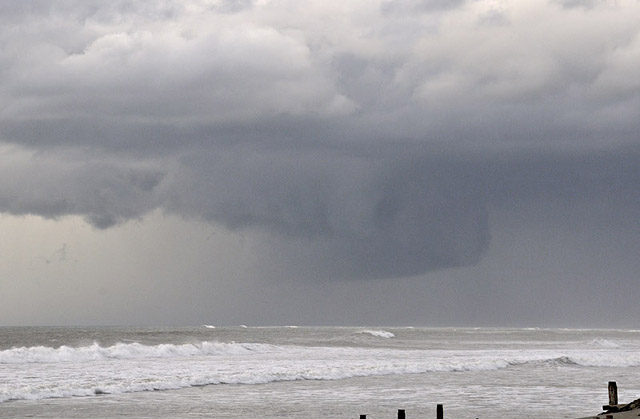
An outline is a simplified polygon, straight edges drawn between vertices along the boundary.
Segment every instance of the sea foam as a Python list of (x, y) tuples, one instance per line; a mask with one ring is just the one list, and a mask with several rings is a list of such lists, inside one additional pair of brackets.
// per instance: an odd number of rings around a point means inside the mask
[(454, 350), (270, 345), (262, 343), (226, 343), (206, 341), (192, 344), (172, 344), (144, 345), (137, 343), (121, 343), (106, 347), (96, 344), (80, 347), (63, 346), (56, 348), (39, 346), (8, 349), (0, 352), (0, 401), (19, 399), (36, 399), (175, 389), (193, 386), (235, 384), (261, 384), (279, 381), (312, 380), (337, 380), (346, 378), (396, 374), (418, 374), (436, 372), (456, 372), (496, 370), (544, 363), (570, 368), (582, 366), (602, 366), (629, 367), (640, 366), (640, 353), (607, 348), (584, 350)]
[(390, 332), (383, 330), (364, 330), (358, 333), (364, 334), (367, 334), (375, 337), (386, 338), (388, 339), (396, 336), (391, 332)]
[(615, 342), (610, 340), (604, 339), (597, 339), (590, 341), (591, 345), (606, 348), (620, 348), (621, 344)]
[(135, 343), (120, 343), (107, 347), (103, 347), (94, 342), (91, 346), (77, 347), (63, 346), (56, 348), (42, 346), (13, 348), (8, 350), (0, 351), (0, 364), (50, 363), (69, 362), (86, 362), (110, 359), (139, 359), (162, 358), (214, 355), (224, 355), (261, 352), (265, 353), (277, 350), (276, 346), (266, 344), (250, 343), (231, 343), (209, 342), (205, 341), (197, 344), (163, 344), (152, 346)]

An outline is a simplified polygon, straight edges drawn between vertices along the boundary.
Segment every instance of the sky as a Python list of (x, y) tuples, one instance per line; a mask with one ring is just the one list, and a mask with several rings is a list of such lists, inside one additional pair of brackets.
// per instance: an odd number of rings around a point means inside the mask
[(0, 325), (153, 325), (176, 324), (602, 327), (637, 327), (640, 309), (635, 291), (640, 271), (640, 0), (294, 0), (0, 1)]

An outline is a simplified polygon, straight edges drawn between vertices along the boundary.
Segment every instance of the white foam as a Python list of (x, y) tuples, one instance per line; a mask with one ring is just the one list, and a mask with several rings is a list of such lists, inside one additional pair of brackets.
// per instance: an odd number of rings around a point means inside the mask
[(384, 330), (364, 330), (358, 333), (367, 334), (368, 334), (375, 337), (385, 338), (387, 339), (395, 337), (396, 336), (392, 333)]
[(180, 345), (168, 344), (162, 344), (154, 346), (149, 346), (136, 343), (119, 343), (109, 347), (102, 347), (95, 343), (89, 346), (75, 348), (66, 346), (55, 348), (41, 346), (16, 348), (0, 351), (0, 364), (54, 363), (67, 362), (86, 362), (110, 359), (140, 359), (163, 358), (214, 355), (218, 355), (261, 352), (267, 353), (274, 350), (274, 345), (249, 343), (235, 343), (204, 342), (196, 344), (184, 344)]
[(414, 373), (479, 371), (496, 370), (529, 363), (548, 362), (567, 366), (640, 366), (640, 353), (612, 348), (565, 350), (461, 350), (404, 350), (388, 348), (275, 346), (266, 344), (202, 342), (195, 344), (166, 344), (150, 346), (136, 343), (122, 343), (106, 347), (95, 344), (83, 347), (46, 347), (14, 348), (0, 352), (0, 402), (15, 399), (39, 399), (55, 397), (88, 396), (98, 394), (177, 389), (191, 386), (215, 384), (255, 384), (279, 381), (308, 380), (335, 380), (353, 377)]
[(591, 345), (596, 346), (607, 348), (619, 348), (622, 346), (621, 345), (613, 341), (605, 339), (598, 339), (591, 341)]
[(310, 380), (335, 380), (353, 377), (436, 371), (462, 371), (504, 368), (510, 364), (502, 359), (471, 359), (467, 357), (452, 357), (444, 352), (439, 354), (385, 349), (347, 348), (279, 347), (250, 344), (206, 344), (200, 345), (162, 345), (145, 347), (137, 344), (115, 345), (106, 349), (95, 345), (83, 348), (25, 348), (3, 352), (4, 366), (0, 373), (0, 383), (7, 383), (4, 387), (0, 386), (0, 401), (15, 399), (38, 399), (56, 397), (87, 396), (97, 394), (177, 389), (196, 385), (219, 384), (259, 384), (277, 381)]

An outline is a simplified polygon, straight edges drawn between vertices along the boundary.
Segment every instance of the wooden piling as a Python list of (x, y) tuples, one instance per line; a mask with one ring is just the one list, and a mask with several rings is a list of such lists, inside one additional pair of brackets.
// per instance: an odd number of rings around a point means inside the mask
[(443, 411), (443, 405), (441, 404), (437, 404), (437, 410), (436, 408), (437, 415), (437, 419), (442, 419), (444, 418)]
[(400, 419), (406, 419), (405, 410), (403, 409), (399, 409), (398, 412), (397, 418)]
[(618, 398), (617, 385), (615, 381), (610, 381), (608, 384), (609, 402), (609, 406), (613, 406), (618, 404)]

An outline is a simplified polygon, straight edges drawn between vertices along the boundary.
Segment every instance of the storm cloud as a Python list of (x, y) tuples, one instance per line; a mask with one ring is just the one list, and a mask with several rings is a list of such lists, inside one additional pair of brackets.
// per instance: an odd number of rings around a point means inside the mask
[(76, 214), (103, 230), (158, 210), (189, 219), (203, 220), (239, 232), (252, 229), (266, 232), (307, 249), (307, 265), (330, 276), (368, 278), (407, 276), (477, 264), (490, 246), (493, 213), (502, 214), (546, 203), (555, 207), (595, 206), (614, 202), (618, 211), (636, 215), (640, 206), (640, 137), (640, 26), (637, 21), (640, 4), (631, 0), (614, 2), (532, 1), (401, 1), (256, 1), (60, 2), (0, 3), (0, 104), (0, 212), (57, 218)]

